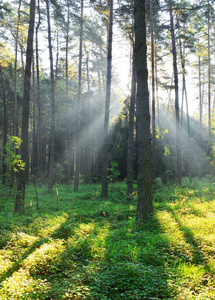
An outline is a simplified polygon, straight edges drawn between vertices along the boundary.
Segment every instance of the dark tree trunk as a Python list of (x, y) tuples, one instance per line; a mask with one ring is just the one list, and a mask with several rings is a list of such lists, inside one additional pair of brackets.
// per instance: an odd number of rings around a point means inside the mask
[(50, 154), (49, 169), (48, 188), (51, 191), (53, 187), (54, 166), (54, 150), (55, 130), (55, 81), (54, 76), (53, 59), (52, 48), (51, 29), (50, 21), (49, 4), (49, 0), (46, 0), (47, 17), (48, 27), (48, 38), (49, 48), (50, 64), (51, 84), (51, 96), (52, 100), (51, 111), (51, 123), (50, 142)]
[(180, 185), (181, 182), (181, 146), (180, 131), (179, 112), (179, 97), (178, 78), (177, 62), (176, 47), (175, 38), (174, 27), (172, 9), (172, 2), (173, 1), (169, 0), (169, 7), (171, 35), (172, 44), (173, 62), (174, 75), (175, 95), (175, 106), (176, 126), (176, 151), (177, 155), (176, 174), (177, 180)]
[(35, 178), (36, 180), (38, 169), (38, 151), (37, 144), (36, 127), (36, 103), (35, 86), (35, 80), (34, 63), (34, 58), (33, 61), (32, 65), (33, 81), (33, 129), (32, 146), (32, 152), (31, 167), (31, 171)]
[(134, 18), (135, 40), (136, 69), (137, 81), (137, 133), (138, 155), (138, 198), (136, 219), (139, 224), (150, 217), (153, 213), (152, 188), (152, 160), (151, 145), (150, 122), (149, 103), (148, 80), (147, 58), (146, 54), (147, 52), (146, 35), (145, 12), (145, 0), (135, 0), (134, 5)]
[(21, 148), (21, 157), (25, 165), (25, 169), (19, 171), (17, 190), (15, 205), (15, 212), (24, 212), (25, 188), (28, 172), (29, 159), (28, 148), (28, 138), (29, 116), (30, 90), (31, 84), (31, 65), (33, 57), (33, 36), (34, 32), (35, 12), (35, 0), (31, 0), (30, 7), (30, 15), (28, 35), (27, 45), (26, 62), (25, 72), (24, 91), (23, 97), (22, 120), (22, 130), (21, 137), (22, 141)]
[(2, 69), (1, 63), (0, 65), (0, 69), (1, 87), (2, 91), (3, 109), (3, 151), (2, 168), (2, 184), (5, 184), (6, 180), (7, 168), (6, 162), (5, 164), (6, 151), (5, 147), (7, 143), (7, 133), (8, 129), (7, 114), (6, 96), (4, 84), (4, 79)]
[(69, 42), (69, 27), (70, 21), (69, 17), (70, 11), (70, 5), (68, 0), (67, 5), (67, 22), (66, 41), (66, 62), (65, 60), (66, 66), (65, 65), (66, 73), (66, 114), (66, 121), (67, 127), (66, 125), (67, 135), (67, 149), (68, 155), (67, 174), (67, 181), (66, 179), (67, 185), (69, 185), (71, 177), (71, 146), (70, 135), (69, 116), (69, 106), (68, 87), (68, 56), (69, 48), (68, 50)]
[(14, 72), (14, 104), (13, 121), (13, 134), (15, 137), (18, 133), (17, 132), (17, 62), (18, 44), (19, 32), (20, 16), (21, 0), (19, 0), (18, 11), (17, 26), (16, 30), (15, 43), (15, 55)]
[(40, 89), (40, 85), (39, 68), (39, 64), (38, 37), (38, 32), (40, 24), (41, 19), (40, 16), (40, 4), (39, 0), (38, 1), (38, 22), (36, 28), (36, 65), (37, 83), (37, 97), (38, 115), (38, 128), (37, 132), (38, 140), (38, 172), (42, 173), (43, 167), (42, 145), (42, 139), (43, 141), (42, 134), (42, 119), (41, 108)]
[(136, 88), (136, 78), (135, 57), (135, 53), (134, 44), (133, 47), (133, 53), (132, 70), (132, 74), (131, 93), (129, 111), (128, 133), (127, 156), (127, 181), (126, 179), (127, 187), (127, 194), (129, 195), (133, 193), (133, 183), (134, 171), (133, 167), (134, 161), (134, 122), (135, 108)]
[(104, 143), (102, 153), (102, 197), (107, 199), (108, 195), (108, 177), (109, 153), (109, 137), (108, 133), (109, 125), (110, 101), (111, 91), (111, 82), (112, 60), (112, 47), (113, 25), (113, 0), (109, 0), (109, 16), (108, 37), (108, 41), (107, 62), (107, 74), (106, 93), (105, 110), (104, 131)]
[(81, 96), (82, 76), (82, 59), (83, 33), (83, 0), (81, 0), (81, 6), (80, 35), (79, 54), (79, 71), (78, 90), (78, 104), (77, 102), (78, 109), (77, 113), (76, 142), (76, 148), (75, 167), (75, 174), (74, 187), (74, 191), (78, 191), (79, 182), (80, 166), (80, 157), (81, 151), (80, 144), (80, 140), (81, 120)]
[(154, 21), (153, 4), (153, 0), (150, 0), (150, 12), (151, 36), (151, 62), (152, 82), (152, 178), (154, 179), (156, 176), (156, 154), (155, 147), (156, 149), (155, 126), (155, 64), (154, 53), (155, 55), (154, 46)]

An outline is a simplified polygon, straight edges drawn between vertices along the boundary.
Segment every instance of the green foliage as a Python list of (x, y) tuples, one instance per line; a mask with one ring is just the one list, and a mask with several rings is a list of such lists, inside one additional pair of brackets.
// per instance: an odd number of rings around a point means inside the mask
[(117, 182), (113, 186), (112, 193), (109, 199), (100, 199), (98, 191), (99, 185), (95, 184), (87, 185), (80, 185), (79, 193), (74, 193), (72, 189), (59, 184), (56, 188), (60, 202), (58, 209), (52, 195), (48, 193), (46, 187), (38, 188), (38, 195), (42, 199), (39, 211), (33, 200), (35, 192), (33, 186), (29, 186), (26, 191), (26, 210), (22, 216), (13, 215), (13, 201), (9, 196), (8, 201), (4, 201), (8, 196), (6, 188), (1, 192), (0, 235), (0, 299), (90, 299), (94, 300), (129, 299), (163, 299), (167, 300), (188, 299), (210, 300), (215, 298), (214, 228), (215, 194), (213, 179), (208, 177), (200, 181), (196, 179), (190, 182), (185, 178), (183, 186), (171, 185), (164, 186), (158, 178), (154, 190), (154, 217), (140, 228), (136, 226), (135, 218), (136, 206), (135, 187), (134, 198), (127, 204), (126, 197), (126, 184)]
[(117, 180), (117, 179), (120, 175), (120, 173), (118, 169), (118, 163), (116, 162), (111, 162), (111, 166), (112, 167), (108, 168), (109, 173), (108, 171), (109, 175), (107, 176), (110, 182), (112, 183)]
[(18, 172), (20, 170), (24, 170), (25, 164), (22, 160), (20, 155), (15, 153), (17, 152), (18, 148), (19, 149), (21, 144), (21, 140), (19, 137), (15, 136), (10, 136), (8, 135), (9, 144), (8, 142), (5, 146), (6, 153), (5, 158), (5, 163), (10, 171)]

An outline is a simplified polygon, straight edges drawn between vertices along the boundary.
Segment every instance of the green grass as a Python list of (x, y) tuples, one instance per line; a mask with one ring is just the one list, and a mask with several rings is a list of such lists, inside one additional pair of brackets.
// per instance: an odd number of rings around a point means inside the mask
[(26, 193), (26, 209), (24, 215), (13, 215), (14, 204), (7, 188), (1, 187), (0, 196), (0, 299), (96, 299), (100, 300), (113, 299), (139, 299), (144, 300), (167, 299), (197, 299), (201, 300), (215, 299), (215, 190), (211, 178), (207, 178), (201, 181), (194, 180), (192, 184), (178, 186), (159, 186), (154, 191), (154, 204), (155, 210), (153, 218), (141, 227), (137, 227), (135, 222), (136, 204), (136, 191), (128, 203), (126, 199), (126, 183), (114, 183), (108, 199), (100, 199), (100, 185), (80, 185), (79, 193), (74, 193), (73, 188), (60, 185), (54, 187), (53, 194), (48, 194), (46, 187), (37, 188), (39, 203), (39, 211), (37, 206), (34, 186), (28, 186)]

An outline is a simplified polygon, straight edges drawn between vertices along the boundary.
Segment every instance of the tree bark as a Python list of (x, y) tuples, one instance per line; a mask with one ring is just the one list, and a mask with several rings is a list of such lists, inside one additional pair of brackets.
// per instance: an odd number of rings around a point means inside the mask
[(13, 135), (16, 136), (17, 134), (17, 60), (18, 46), (19, 30), (20, 16), (21, 0), (19, 0), (18, 11), (17, 26), (16, 30), (15, 43), (15, 54), (14, 71), (14, 104), (13, 121)]
[(51, 30), (50, 19), (49, 4), (49, 0), (46, 0), (47, 19), (48, 27), (48, 38), (49, 48), (50, 64), (51, 84), (51, 98), (52, 102), (51, 109), (51, 123), (50, 142), (50, 152), (49, 171), (48, 186), (48, 190), (51, 191), (53, 187), (54, 166), (54, 152), (55, 132), (55, 82), (54, 75), (53, 60), (52, 47)]
[(210, 5), (209, 0), (208, 1), (208, 134), (210, 139), (211, 133), (211, 60), (210, 56), (211, 57), (210, 34)]
[(35, 12), (35, 0), (31, 0), (30, 5), (30, 15), (28, 35), (27, 45), (26, 62), (25, 72), (24, 91), (23, 97), (22, 120), (22, 130), (21, 137), (22, 141), (21, 148), (21, 157), (25, 165), (25, 169), (19, 171), (17, 190), (15, 205), (15, 212), (24, 212), (25, 188), (28, 172), (29, 159), (28, 148), (28, 138), (29, 116), (30, 90), (31, 84), (31, 65), (33, 57), (33, 36), (34, 32)]
[(3, 109), (3, 151), (2, 168), (2, 184), (5, 184), (6, 180), (7, 168), (7, 166), (5, 162), (6, 152), (5, 147), (7, 143), (7, 134), (8, 128), (7, 113), (6, 96), (6, 94), (4, 84), (4, 79), (2, 69), (1, 63), (0, 65), (0, 74), (2, 91)]
[(75, 174), (74, 187), (74, 191), (78, 191), (79, 184), (80, 164), (80, 155), (81, 151), (80, 144), (80, 140), (81, 120), (81, 97), (82, 77), (82, 54), (83, 40), (83, 0), (81, 0), (81, 6), (80, 33), (79, 53), (79, 70), (78, 89), (78, 100), (77, 107), (78, 107), (77, 111), (76, 140), (76, 148), (75, 167)]
[(151, 59), (152, 85), (152, 178), (155, 179), (156, 175), (156, 148), (155, 127), (155, 61), (154, 56), (155, 52), (154, 47), (154, 21), (153, 4), (153, 0), (150, 0), (150, 23), (151, 27), (150, 31), (151, 35)]
[(66, 67), (65, 65), (66, 73), (66, 114), (66, 120), (67, 144), (68, 159), (67, 172), (67, 181), (66, 179), (67, 185), (69, 185), (71, 177), (71, 148), (70, 135), (69, 116), (69, 106), (68, 87), (68, 55), (69, 49), (68, 51), (69, 41), (69, 30), (70, 18), (69, 20), (70, 8), (69, 1), (67, 1), (67, 21), (66, 40), (66, 62), (65, 60)]
[(38, 146), (37, 142), (36, 129), (36, 105), (35, 80), (34, 62), (34, 57), (33, 59), (32, 67), (33, 79), (33, 128), (32, 145), (32, 152), (31, 167), (31, 171), (35, 178), (36, 179), (38, 171), (38, 150), (37, 146)]
[(176, 126), (176, 149), (177, 157), (176, 170), (176, 174), (177, 180), (180, 185), (181, 181), (181, 146), (180, 131), (179, 112), (179, 96), (178, 77), (177, 62), (176, 45), (175, 40), (174, 25), (173, 21), (172, 4), (172, 0), (169, 0), (169, 8), (170, 20), (171, 36), (172, 44), (173, 64), (174, 75), (175, 95), (175, 106)]
[(135, 57), (135, 53), (134, 44), (133, 47), (133, 53), (132, 70), (132, 74), (131, 93), (129, 111), (128, 133), (127, 156), (127, 181), (126, 179), (127, 187), (127, 194), (130, 195), (133, 193), (133, 183), (134, 171), (133, 167), (134, 159), (134, 122), (135, 108), (136, 88), (136, 70)]
[(38, 128), (37, 132), (38, 140), (38, 172), (42, 172), (44, 166), (43, 166), (42, 147), (42, 116), (41, 111), (42, 111), (41, 107), (40, 90), (40, 85), (39, 66), (39, 59), (38, 40), (38, 32), (41, 20), (40, 13), (40, 4), (39, 0), (38, 1), (38, 22), (36, 28), (36, 67), (37, 85), (37, 97), (38, 115)]
[(102, 152), (102, 198), (107, 198), (108, 196), (108, 177), (109, 153), (109, 136), (108, 132), (109, 126), (110, 101), (111, 93), (111, 83), (112, 61), (112, 48), (113, 26), (113, 0), (109, 0), (109, 15), (108, 36), (108, 41), (107, 62), (107, 71), (106, 92), (105, 110), (104, 131), (104, 142)]
[(146, 54), (147, 52), (146, 35), (145, 12), (145, 0), (135, 0), (134, 5), (134, 18), (135, 40), (136, 67), (137, 81), (137, 133), (138, 155), (138, 199), (136, 216), (136, 220), (139, 224), (148, 219), (153, 213), (152, 188), (152, 162), (151, 143), (150, 122), (149, 103), (148, 80), (147, 58)]

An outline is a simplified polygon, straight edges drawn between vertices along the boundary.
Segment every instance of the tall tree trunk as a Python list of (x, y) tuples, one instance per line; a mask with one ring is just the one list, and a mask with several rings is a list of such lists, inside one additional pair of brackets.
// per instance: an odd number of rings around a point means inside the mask
[(23, 97), (22, 120), (22, 130), (21, 137), (22, 141), (21, 148), (21, 157), (25, 165), (25, 169), (19, 171), (17, 190), (15, 205), (15, 212), (24, 212), (25, 188), (28, 172), (29, 159), (28, 150), (28, 138), (29, 116), (30, 90), (31, 84), (31, 65), (33, 57), (33, 36), (34, 32), (35, 12), (35, 0), (31, 0), (30, 5), (30, 15), (28, 35), (27, 45), (26, 62), (25, 73), (24, 92)]
[(136, 88), (136, 71), (135, 54), (134, 43), (133, 46), (133, 51), (132, 72), (131, 93), (129, 111), (128, 133), (127, 156), (127, 181), (126, 179), (127, 187), (127, 194), (130, 195), (133, 193), (133, 183), (134, 171), (133, 167), (134, 161), (134, 122), (135, 108)]
[(208, 134), (210, 139), (211, 131), (211, 62), (210, 55), (211, 57), (210, 36), (210, 4), (209, 0), (208, 1)]
[(156, 137), (155, 130), (155, 61), (154, 56), (155, 52), (154, 47), (154, 21), (153, 4), (153, 0), (150, 0), (150, 20), (151, 30), (150, 28), (151, 34), (151, 62), (152, 82), (152, 178), (155, 179), (156, 175), (156, 140), (155, 135)]
[(104, 131), (104, 143), (102, 151), (102, 197), (107, 199), (108, 195), (108, 177), (109, 153), (109, 136), (108, 132), (109, 128), (109, 118), (110, 108), (111, 86), (111, 82), (112, 60), (112, 48), (113, 26), (113, 0), (109, 0), (109, 15), (108, 36), (108, 41), (107, 62), (107, 71), (106, 92), (105, 110)]
[(47, 19), (48, 27), (48, 39), (49, 47), (50, 65), (51, 85), (51, 97), (52, 101), (51, 110), (51, 123), (50, 142), (50, 153), (49, 170), (48, 187), (49, 191), (51, 191), (53, 187), (54, 166), (54, 152), (55, 132), (55, 82), (54, 75), (53, 60), (52, 47), (51, 30), (50, 19), (49, 4), (49, 0), (46, 0)]
[(5, 162), (6, 155), (6, 151), (5, 147), (7, 143), (7, 133), (8, 129), (7, 114), (6, 96), (6, 94), (4, 84), (4, 79), (2, 69), (1, 63), (0, 65), (0, 70), (1, 86), (2, 93), (3, 107), (3, 151), (2, 168), (2, 184), (5, 184), (6, 180), (7, 168), (7, 166)]
[(38, 36), (38, 32), (41, 20), (40, 13), (40, 4), (39, 0), (38, 1), (38, 22), (36, 28), (36, 66), (37, 84), (37, 97), (38, 115), (38, 128), (37, 132), (38, 140), (38, 172), (42, 172), (43, 166), (42, 160), (43, 162), (42, 153), (42, 119), (41, 108), (40, 89), (40, 84), (39, 67), (39, 63)]
[(136, 217), (137, 223), (141, 223), (150, 217), (153, 213), (152, 188), (152, 164), (151, 141), (150, 124), (149, 101), (148, 80), (147, 57), (146, 31), (145, 16), (145, 0), (134, 0), (134, 18), (135, 40), (136, 69), (137, 81), (137, 133), (138, 155), (138, 199)]
[(31, 167), (31, 171), (35, 178), (36, 180), (38, 169), (38, 152), (37, 145), (36, 128), (36, 103), (35, 86), (35, 79), (34, 62), (34, 57), (33, 60), (32, 66), (33, 80), (33, 129), (32, 146), (32, 152)]
[[(160, 111), (159, 106), (159, 99), (158, 84), (158, 65), (157, 52), (157, 48), (155, 45), (155, 74), (156, 90), (156, 96), (157, 112), (157, 116), (156, 118), (158, 126), (159, 124), (159, 109)], [(156, 40), (155, 43), (156, 45)]]
[(170, 19), (171, 37), (172, 43), (173, 63), (174, 75), (175, 95), (175, 106), (176, 126), (176, 149), (177, 157), (176, 170), (176, 174), (177, 180), (180, 185), (181, 181), (181, 145), (180, 132), (179, 113), (179, 97), (178, 78), (177, 62), (176, 47), (175, 40), (174, 25), (173, 21), (172, 4), (172, 0), (169, 0), (169, 9)]
[(18, 46), (19, 30), (20, 20), (20, 16), (21, 0), (19, 0), (18, 11), (17, 26), (16, 30), (15, 43), (15, 54), (14, 71), (14, 105), (13, 122), (13, 135), (15, 136), (18, 134), (16, 128), (17, 130), (17, 60)]
[(66, 62), (65, 60), (66, 67), (65, 65), (66, 73), (66, 120), (67, 144), (68, 159), (67, 170), (67, 181), (66, 179), (67, 185), (69, 185), (71, 177), (71, 148), (70, 135), (69, 116), (69, 106), (68, 87), (68, 65), (69, 39), (69, 29), (70, 21), (69, 17), (70, 11), (70, 5), (68, 0), (67, 3), (67, 21), (66, 40)]
[[(86, 49), (86, 73), (87, 85), (87, 114), (86, 119), (87, 135), (89, 138), (90, 134), (90, 95), (90, 84), (89, 65), (89, 54)], [(91, 146), (91, 142), (89, 139), (89, 141), (85, 147), (85, 151), (84, 168), (84, 179), (85, 183), (88, 183), (89, 179), (90, 169), (91, 151), (90, 150)]]
[(83, 35), (83, 0), (81, 0), (81, 6), (80, 33), (79, 55), (79, 70), (78, 89), (78, 104), (77, 102), (78, 109), (77, 113), (76, 142), (76, 148), (75, 167), (75, 174), (74, 187), (74, 191), (78, 191), (79, 182), (80, 166), (80, 157), (81, 151), (80, 144), (80, 140), (81, 120), (81, 97), (82, 77), (82, 59)]
[(200, 113), (199, 118), (200, 135), (200, 139), (202, 139), (202, 89), (201, 74), (201, 58), (199, 55), (198, 61), (199, 77), (199, 115)]

